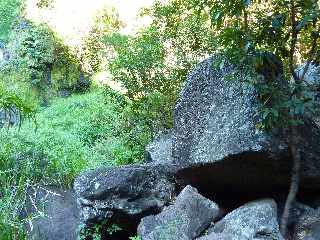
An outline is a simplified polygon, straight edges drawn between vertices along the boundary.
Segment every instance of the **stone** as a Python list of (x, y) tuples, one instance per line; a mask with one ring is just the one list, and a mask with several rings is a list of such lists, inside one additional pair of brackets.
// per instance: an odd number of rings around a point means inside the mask
[(147, 145), (146, 150), (146, 158), (145, 156), (146, 162), (161, 163), (169, 163), (173, 161), (172, 156), (172, 133), (168, 133), (159, 137), (149, 144)]
[(233, 236), (228, 239), (237, 240), (283, 240), (283, 237), (281, 236), (277, 219), (277, 205), (274, 200), (270, 199), (264, 199), (248, 203), (233, 211), (228, 214), (220, 221), (216, 223), (212, 229), (212, 232), (209, 232), (209, 236), (204, 239), (211, 240), (218, 239), (217, 234), (228, 236)]
[[(275, 131), (270, 134), (257, 130), (256, 126), (259, 122), (259, 105), (257, 93), (252, 85), (246, 82), (243, 76), (235, 74), (235, 79), (229, 80), (229, 76), (235, 73), (236, 68), (222, 57), (216, 56), (208, 59), (199, 64), (189, 76), (181, 92), (174, 111), (174, 122), (172, 148), (173, 163), (182, 167), (177, 175), (185, 185), (189, 184), (197, 188), (200, 192), (210, 188), (217, 195), (227, 191), (232, 195), (242, 192), (263, 193), (288, 188), (290, 180), (291, 159), (288, 147), (288, 134), (284, 131)], [(302, 156), (301, 189), (320, 190), (320, 149), (317, 144), (320, 140), (320, 129), (311, 121), (306, 121), (307, 123), (299, 128)]]
[(6, 110), (0, 109), (0, 128), (6, 125), (11, 126), (19, 124), (21, 120), (21, 115), (17, 108), (13, 107), (11, 108)]
[[(308, 67), (307, 71), (305, 72), (304, 79), (304, 83), (305, 81), (308, 86), (320, 87), (320, 66), (316, 64), (311, 62)], [(297, 72), (298, 77), (302, 77), (306, 67), (307, 63), (304, 63), (296, 69), (296, 74)]]
[(77, 208), (76, 198), (74, 192), (70, 190), (63, 190), (57, 187), (49, 187), (45, 187), (30, 191), (29, 190), (26, 209), (28, 210), (24, 213), (25, 217), (30, 216), (30, 215), (35, 217), (27, 222), (27, 231), (30, 239), (35, 240), (75, 240), (79, 239), (79, 225), (80, 223), (79, 212)]
[(178, 196), (174, 204), (166, 208), (159, 214), (146, 217), (142, 219), (138, 227), (138, 235), (144, 240), (163, 240), (161, 239), (170, 240), (189, 240), (193, 239), (201, 234), (219, 214), (219, 209), (218, 205), (211, 201), (200, 195), (196, 189), (190, 186), (186, 186)]
[(233, 236), (231, 235), (225, 234), (221, 234), (211, 233), (211, 234), (195, 239), (198, 240), (233, 240)]
[(175, 186), (172, 177), (175, 166), (163, 165), (130, 165), (130, 166), (107, 168), (101, 168), (81, 175), (75, 180), (74, 187), (77, 194), (82, 221), (86, 224), (93, 223), (113, 218), (124, 218), (137, 216), (138, 221), (144, 216), (161, 210), (164, 206), (170, 202), (175, 195)]
[(320, 239), (320, 208), (316, 209), (318, 210), (312, 209), (312, 211), (306, 211), (300, 216), (295, 224), (294, 229), (294, 240), (316, 240)]

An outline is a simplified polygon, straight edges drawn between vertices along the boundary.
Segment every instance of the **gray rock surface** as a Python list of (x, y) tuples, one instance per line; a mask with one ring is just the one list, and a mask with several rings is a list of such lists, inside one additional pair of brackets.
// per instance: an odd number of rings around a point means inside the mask
[(144, 240), (190, 240), (200, 235), (219, 214), (219, 209), (218, 205), (200, 195), (194, 187), (186, 186), (177, 198), (174, 204), (164, 209), (164, 211), (157, 215), (153, 216), (149, 216), (142, 219), (140, 224), (138, 227), (138, 235)]
[(115, 168), (101, 168), (79, 176), (74, 183), (74, 188), (78, 197), (78, 202), (80, 209), (82, 221), (87, 223), (104, 220), (120, 215), (133, 216), (146, 214), (150, 214), (159, 210), (169, 202), (171, 201), (174, 196), (175, 187), (172, 181), (173, 172), (176, 166), (148, 165), (133, 165)]
[(305, 211), (298, 219), (295, 225), (294, 230), (294, 240), (319, 240), (320, 238), (320, 208), (316, 209), (318, 210), (313, 209), (308, 211)]
[(19, 112), (16, 108), (12, 107), (11, 109), (6, 110), (0, 109), (0, 128), (6, 125), (13, 126), (11, 125), (15, 125), (19, 123), (21, 119), (21, 116)]
[(173, 161), (172, 156), (172, 133), (168, 133), (164, 135), (163, 135), (156, 139), (154, 141), (147, 145), (146, 150), (146, 160), (147, 162), (160, 163), (169, 163)]
[(228, 214), (220, 221), (214, 225), (208, 236), (200, 240), (204, 240), (226, 239), (222, 236), (233, 236), (228, 239), (237, 240), (283, 240), (279, 230), (279, 226), (277, 220), (277, 206), (274, 200), (268, 199), (251, 202), (235, 210)]
[[(27, 211), (25, 214), (35, 216), (35, 218), (27, 223), (27, 228), (30, 240), (78, 240), (78, 231), (80, 222), (79, 213), (76, 202), (76, 198), (74, 192), (67, 190), (66, 191), (55, 187), (45, 187), (29, 193), (28, 203), (26, 207)], [(44, 216), (39, 215), (43, 211)]]
[(242, 79), (228, 80), (225, 77), (231, 74), (235, 70), (234, 66), (225, 62), (222, 68), (215, 69), (214, 65), (218, 60), (214, 58), (209, 58), (198, 65), (196, 69), (189, 76), (176, 105), (174, 114), (174, 132), (173, 155), (175, 159), (179, 164), (186, 163), (205, 163), (218, 161), (228, 156), (241, 153), (248, 151), (262, 151), (268, 142), (267, 136), (256, 130), (254, 119), (254, 115), (258, 108), (254, 88), (248, 84), (239, 82)]
[[(316, 86), (320, 86), (320, 66), (317, 65), (313, 63), (310, 63), (308, 68), (304, 76), (304, 81), (309, 85)], [(305, 63), (303, 64), (297, 68), (296, 72), (297, 72), (298, 77), (302, 77), (306, 67), (307, 63)]]
[[(242, 76), (236, 76), (236, 80), (229, 80), (225, 78), (234, 72), (235, 67), (226, 61), (221, 65), (215, 56), (199, 64), (189, 76), (177, 102), (174, 113), (173, 159), (175, 164), (186, 167), (180, 172), (183, 179), (187, 179), (186, 183), (199, 188), (199, 182), (207, 182), (216, 192), (230, 187), (229, 191), (264, 191), (287, 187), (290, 176), (291, 161), (285, 133), (277, 132), (269, 135), (256, 129), (256, 124), (258, 123), (257, 114), (259, 108), (258, 97), (253, 86), (245, 82)], [(302, 143), (301, 147), (303, 158), (302, 169), (302, 188), (316, 189), (320, 191), (320, 149), (317, 144), (320, 140), (320, 128), (310, 122), (300, 128)]]
[(221, 234), (211, 233), (211, 234), (195, 239), (198, 240), (233, 240), (233, 236), (228, 234)]

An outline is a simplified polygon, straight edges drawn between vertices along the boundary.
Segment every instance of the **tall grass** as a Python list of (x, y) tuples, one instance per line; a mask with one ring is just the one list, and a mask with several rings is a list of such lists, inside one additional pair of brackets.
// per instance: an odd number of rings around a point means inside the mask
[[(83, 95), (74, 95), (68, 98), (58, 98), (52, 101), (51, 106), (47, 108), (39, 108), (36, 114), (37, 123), (25, 121), (21, 127), (5, 128), (0, 130), (0, 240), (25, 239), (23, 224), (25, 220), (20, 218), (20, 211), (23, 206), (26, 195), (26, 190), (29, 186), (52, 184), (71, 187), (76, 176), (82, 172), (102, 166), (112, 166), (142, 161), (144, 146), (150, 139), (150, 135), (140, 126), (133, 126), (134, 130), (126, 128), (127, 116), (131, 109), (129, 104), (123, 105), (120, 95), (107, 93), (99, 89)], [(138, 141), (133, 143), (131, 137), (133, 133)]]

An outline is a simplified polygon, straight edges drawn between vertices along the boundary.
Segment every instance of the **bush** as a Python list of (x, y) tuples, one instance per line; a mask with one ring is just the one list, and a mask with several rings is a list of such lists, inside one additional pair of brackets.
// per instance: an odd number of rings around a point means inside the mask
[(143, 97), (151, 93), (155, 90), (162, 92), (168, 91), (171, 89), (170, 85), (172, 84), (168, 78), (168, 73), (165, 67), (165, 51), (163, 43), (155, 28), (150, 28), (141, 32), (135, 37), (128, 37), (117, 34), (113, 34), (110, 38), (107, 39), (107, 44), (111, 45), (115, 52), (115, 56), (111, 58), (108, 66), (114, 80), (121, 83), (127, 91), (126, 95), (132, 100), (136, 98)]
[[(177, 72), (167, 65), (167, 53), (164, 44), (156, 28), (151, 27), (141, 31), (136, 37), (131, 37), (114, 34), (107, 38), (107, 44), (114, 50), (114, 55), (110, 60), (108, 66), (114, 81), (121, 83), (126, 91), (126, 95), (128, 99), (126, 106), (123, 110), (125, 125), (124, 130), (128, 132), (128, 136), (138, 143), (139, 146), (145, 146), (154, 136), (167, 129), (172, 127), (172, 110), (176, 100), (181, 83), (180, 79), (175, 77)], [(133, 146), (130, 148), (137, 148)]]

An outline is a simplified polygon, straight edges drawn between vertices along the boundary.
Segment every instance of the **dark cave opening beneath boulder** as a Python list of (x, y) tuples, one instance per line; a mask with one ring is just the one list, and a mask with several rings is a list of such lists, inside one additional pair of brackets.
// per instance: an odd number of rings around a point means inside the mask
[[(190, 185), (198, 189), (199, 193), (205, 197), (215, 202), (227, 213), (239, 207), (248, 202), (265, 198), (272, 198), (278, 203), (279, 213), (281, 213), (290, 185), (291, 160), (287, 155), (277, 159), (269, 157), (265, 152), (257, 153), (248, 152), (240, 155), (230, 157), (219, 162), (205, 164), (183, 169), (177, 172), (176, 176), (178, 184), (178, 192), (186, 185)], [(297, 201), (312, 206), (318, 206), (319, 202), (314, 200), (320, 190), (320, 184), (319, 179), (314, 179), (311, 177), (306, 176), (302, 173), (299, 193), (297, 197)]]

